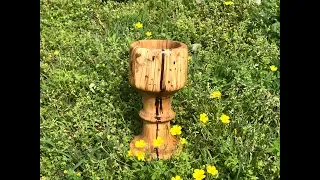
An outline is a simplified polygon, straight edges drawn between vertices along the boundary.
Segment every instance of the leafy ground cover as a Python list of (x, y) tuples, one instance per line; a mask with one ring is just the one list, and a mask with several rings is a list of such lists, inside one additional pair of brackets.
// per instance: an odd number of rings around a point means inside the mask
[[(177, 175), (184, 179), (194, 179), (195, 168), (204, 170), (205, 179), (251, 179), (280, 179), (280, 137), (279, 133), (280, 123), (280, 74), (279, 37), (280, 17), (279, 0), (236, 0), (228, 2), (220, 0), (130, 0), (126, 1), (74, 0), (40, 0), (40, 87), (40, 179), (101, 179), (178, 179)], [(175, 94), (172, 106), (177, 115), (170, 124), (182, 126), (182, 132), (178, 137), (187, 139), (184, 150), (176, 159), (146, 162), (128, 154), (130, 140), (141, 131), (142, 124), (137, 112), (142, 108), (141, 97), (128, 83), (128, 70), (129, 46), (132, 42), (141, 39), (167, 39), (179, 41), (188, 45), (190, 58), (188, 66), (188, 82), (185, 88)], [(214, 166), (217, 171), (208, 171), (208, 165)], [(140, 21), (142, 27), (133, 26)], [(230, 118), (221, 118), (223, 114)]]

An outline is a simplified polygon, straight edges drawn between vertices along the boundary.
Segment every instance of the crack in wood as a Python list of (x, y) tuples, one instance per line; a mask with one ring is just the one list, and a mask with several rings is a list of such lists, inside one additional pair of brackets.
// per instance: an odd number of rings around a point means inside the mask
[[(155, 100), (156, 112), (156, 140), (158, 137), (158, 132), (159, 130), (158, 123), (161, 122), (161, 118), (159, 114), (159, 109), (161, 113), (163, 111), (162, 104), (162, 99), (160, 95), (161, 93), (165, 91), (165, 87), (163, 87), (164, 68), (164, 63), (165, 57), (164, 50), (163, 48), (161, 54), (162, 52), (161, 69), (160, 86), (160, 92), (158, 96), (157, 96)], [(159, 150), (157, 146), (155, 149), (156, 150), (157, 160), (159, 160)]]

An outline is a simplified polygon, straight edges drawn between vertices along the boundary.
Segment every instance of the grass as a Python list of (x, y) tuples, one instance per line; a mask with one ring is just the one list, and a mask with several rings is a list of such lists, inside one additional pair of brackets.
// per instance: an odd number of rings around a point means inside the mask
[[(40, 50), (40, 179), (93, 179), (170, 179), (178, 174), (184, 179), (192, 179), (193, 169), (205, 169), (206, 164), (214, 165), (220, 173), (217, 177), (205, 173), (206, 179), (259, 180), (280, 179), (280, 152), (279, 148), (280, 108), (280, 83), (279, 30), (279, 0), (266, 0), (259, 4), (252, 0), (235, 0), (233, 5), (225, 5), (223, 0), (210, 1), (174, 0), (131, 0), (123, 2), (91, 0), (40, 0), (40, 29), (41, 33)], [(189, 142), (177, 159), (154, 161), (149, 162), (139, 161), (134, 157), (128, 157), (127, 153), (130, 140), (141, 131), (142, 124), (137, 112), (142, 108), (141, 97), (128, 83), (128, 68), (129, 46), (132, 42), (141, 39), (167, 39), (179, 41), (188, 45), (191, 58), (188, 67), (188, 82), (185, 88), (175, 94), (172, 106), (177, 115), (170, 123), (182, 126), (182, 136)], [(223, 124), (219, 119), (222, 113), (230, 116), (230, 124)], [(222, 93), (221, 99), (210, 99), (210, 93), (217, 90)], [(199, 120), (200, 113), (207, 113), (209, 120), (205, 125)], [(132, 25), (138, 22), (144, 24), (142, 29), (134, 29)], [(272, 64), (279, 68), (275, 71), (269, 70)], [(146, 31), (153, 32), (150, 37), (145, 36)]]

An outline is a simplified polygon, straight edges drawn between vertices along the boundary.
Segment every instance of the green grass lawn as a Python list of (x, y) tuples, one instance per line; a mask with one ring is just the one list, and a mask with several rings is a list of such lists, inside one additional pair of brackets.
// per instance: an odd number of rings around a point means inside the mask
[[(233, 0), (233, 4), (227, 5), (221, 0), (130, 0), (122, 2), (107, 0), (40, 0), (40, 31), (41, 35), (40, 52), (40, 179), (90, 179), (95, 180), (124, 179), (162, 179), (169, 180), (177, 175), (184, 179), (193, 179), (194, 169), (204, 169), (205, 179), (260, 180), (280, 179), (280, 100), (280, 76), (279, 35), (280, 17), (279, 0), (262, 0), (261, 4), (256, 0)], [(140, 161), (134, 156), (128, 156), (129, 143), (133, 137), (141, 132), (142, 124), (137, 112), (142, 108), (141, 97), (128, 83), (129, 44), (140, 39), (168, 39), (182, 42), (188, 45), (190, 58), (188, 66), (188, 81), (186, 87), (174, 95), (172, 106), (177, 115), (170, 124), (182, 126), (182, 133), (179, 137), (186, 138), (187, 142), (182, 153), (175, 159), (168, 160)], [(214, 165), (218, 171), (218, 175), (212, 175), (207, 172), (206, 165)], [(219, 119), (223, 113), (230, 117), (230, 123), (225, 124)], [(221, 99), (209, 97), (213, 91), (221, 91)], [(208, 123), (202, 123), (199, 116), (204, 112), (208, 117)], [(141, 22), (143, 27), (138, 29), (133, 28), (136, 22)], [(270, 70), (272, 65), (277, 67), (276, 71)], [(152, 32), (151, 36), (147, 37), (146, 32)]]

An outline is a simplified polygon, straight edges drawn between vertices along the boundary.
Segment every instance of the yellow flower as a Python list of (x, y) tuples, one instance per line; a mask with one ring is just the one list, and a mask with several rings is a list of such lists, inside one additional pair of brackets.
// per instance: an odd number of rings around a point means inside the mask
[(176, 175), (176, 176), (171, 178), (171, 180), (183, 180), (180, 176)]
[(140, 160), (144, 160), (145, 153), (140, 151), (139, 150), (136, 154), (136, 155), (139, 161)]
[(57, 51), (54, 51), (54, 55), (57, 55), (55, 56), (59, 55), (59, 51), (55, 50)]
[(187, 144), (187, 140), (184, 138), (180, 138), (180, 143), (183, 144)]
[(204, 172), (205, 174), (204, 170), (200, 169), (195, 169), (193, 174), (193, 178), (195, 178), (195, 180), (201, 180), (205, 178)]
[(231, 1), (227, 1), (223, 3), (226, 5), (231, 5), (235, 4)]
[(216, 98), (220, 99), (221, 97), (221, 92), (219, 91), (215, 91), (211, 93), (210, 98)]
[(139, 22), (138, 21), (135, 25), (134, 23), (134, 28), (139, 29), (143, 27), (143, 24)]
[(270, 67), (271, 71), (277, 71), (277, 67), (273, 65), (271, 66)]
[(152, 33), (148, 31), (147, 33), (146, 31), (146, 36), (148, 36), (148, 37), (152, 35)]
[(156, 147), (162, 146), (161, 145), (164, 141), (161, 137), (157, 137), (157, 138), (153, 140), (153, 145)]
[(64, 174), (67, 174), (69, 172), (66, 170), (64, 170)]
[(170, 130), (171, 135), (180, 135), (181, 133), (181, 126), (177, 125), (174, 125)]
[(76, 175), (80, 177), (81, 175), (81, 173), (79, 171)]
[(135, 147), (139, 148), (143, 148), (146, 144), (144, 140), (140, 140), (135, 142)]
[(190, 56), (188, 56), (188, 60), (191, 60), (193, 58)]
[(219, 174), (218, 173), (218, 171), (214, 165), (213, 166), (209, 165), (207, 165), (207, 172), (213, 175)]
[(237, 135), (237, 129), (234, 129), (233, 133), (234, 131), (234, 135)]
[(132, 156), (132, 151), (130, 149), (128, 152), (128, 156)]
[(208, 120), (208, 118), (206, 114), (205, 113), (201, 113), (203, 114), (200, 114), (200, 121), (203, 121), (201, 122), (206, 123)]
[(220, 118), (221, 121), (226, 124), (230, 122), (230, 119), (229, 121), (230, 117), (224, 114), (222, 114)]

